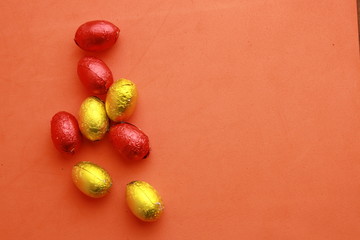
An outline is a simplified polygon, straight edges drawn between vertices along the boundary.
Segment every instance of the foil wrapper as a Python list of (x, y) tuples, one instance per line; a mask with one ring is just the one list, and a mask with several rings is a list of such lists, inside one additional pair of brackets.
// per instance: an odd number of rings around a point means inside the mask
[(136, 106), (138, 94), (137, 93), (137, 88), (135, 84), (131, 81), (126, 79), (120, 79), (112, 84), (107, 93), (105, 105), (107, 114), (110, 119), (115, 122), (119, 122), (124, 121), (130, 118), (134, 111)]
[(74, 154), (79, 150), (81, 143), (82, 138), (81, 133), (79, 129), (78, 122), (75, 117), (71, 114), (62, 110), (61, 112), (56, 113), (53, 117), (51, 121), (51, 137), (54, 145), (58, 151), (63, 152), (69, 154)]
[(158, 193), (149, 183), (142, 181), (134, 181), (127, 184), (126, 191), (126, 198), (127, 204), (133, 214), (138, 218), (143, 221), (150, 222), (156, 221), (162, 214), (164, 210), (164, 205), (161, 197)]
[(119, 36), (120, 30), (119, 28), (110, 22), (102, 20), (96, 20), (94, 21), (90, 21), (83, 24), (77, 29), (74, 40), (77, 45), (82, 49), (86, 51), (97, 52), (106, 50), (112, 47), (116, 42)]
[(112, 73), (108, 66), (101, 60), (97, 58), (93, 57), (85, 56), (79, 60), (77, 70), (78, 75), (80, 80), (87, 90), (93, 94), (98, 95), (106, 94), (109, 88), (113, 82), (113, 78)]
[(89, 140), (94, 141), (102, 139), (109, 128), (109, 121), (105, 109), (104, 103), (98, 98), (93, 96), (94, 97), (89, 97), (85, 99), (81, 105), (79, 113), (79, 126), (82, 134)]
[(142, 131), (138, 128), (130, 123), (123, 122), (118, 124), (111, 127), (109, 133), (110, 139), (113, 146), (119, 153), (122, 158), (128, 160), (135, 161), (147, 158), (150, 152), (149, 137)]
[(72, 179), (76, 187), (87, 196), (95, 198), (99, 198), (105, 196), (109, 191), (112, 185), (112, 180), (108, 172), (99, 166), (93, 163), (84, 161), (85, 162), (80, 162), (73, 166), (72, 173)]

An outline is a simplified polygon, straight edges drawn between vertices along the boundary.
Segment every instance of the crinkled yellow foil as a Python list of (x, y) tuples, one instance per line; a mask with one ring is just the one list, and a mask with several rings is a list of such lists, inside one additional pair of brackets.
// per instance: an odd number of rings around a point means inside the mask
[(136, 85), (132, 81), (125, 79), (120, 79), (112, 84), (108, 91), (106, 98), (106, 102), (105, 104), (108, 117), (113, 121), (117, 122), (124, 121), (130, 118), (133, 113), (135, 109), (136, 104), (138, 95)]
[(164, 209), (164, 205), (161, 197), (158, 193), (150, 184), (143, 181), (134, 181), (127, 184), (126, 191), (126, 198), (127, 204), (134, 215), (140, 219), (144, 221), (150, 222), (155, 221), (160, 217)]
[(72, 178), (74, 183), (80, 191), (89, 196), (95, 198), (99, 198), (105, 196), (109, 191), (112, 185), (112, 180), (108, 172), (99, 166), (93, 163), (83, 161), (85, 162), (80, 162), (75, 165), (72, 170)]
[(95, 97), (87, 97), (81, 105), (79, 113), (79, 127), (83, 135), (89, 140), (94, 141), (102, 139), (105, 134), (109, 128), (109, 121), (106, 112), (104, 103), (99, 98)]

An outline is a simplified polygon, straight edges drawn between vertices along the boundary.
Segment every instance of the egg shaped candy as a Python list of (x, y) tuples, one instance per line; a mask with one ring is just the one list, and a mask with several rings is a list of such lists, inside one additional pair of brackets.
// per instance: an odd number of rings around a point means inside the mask
[(93, 163), (84, 161), (80, 162), (73, 166), (72, 171), (72, 179), (76, 187), (87, 196), (95, 198), (99, 198), (105, 196), (109, 191), (112, 185), (112, 181), (111, 177), (108, 172), (99, 166)]
[(88, 140), (94, 141), (102, 139), (109, 127), (109, 121), (105, 109), (104, 103), (99, 98), (92, 96), (94, 97), (89, 97), (85, 99), (81, 105), (79, 113), (79, 126), (82, 133)]
[(150, 222), (156, 221), (162, 214), (164, 210), (164, 205), (161, 197), (158, 193), (149, 183), (142, 181), (133, 181), (128, 183), (126, 187), (126, 201), (128, 206), (133, 214), (138, 218), (143, 221)]
[(78, 63), (77, 70), (78, 75), (80, 80), (87, 90), (93, 94), (100, 95), (106, 93), (113, 82), (113, 78), (112, 73), (108, 66), (101, 60), (97, 58), (87, 56), (80, 59)]
[(120, 154), (124, 159), (131, 160), (140, 160), (145, 158), (149, 155), (150, 149), (148, 136), (145, 133), (135, 126), (129, 123), (124, 122), (118, 124), (111, 127), (109, 132), (110, 140), (113, 146)]
[(68, 154), (72, 154), (76, 153), (79, 149), (81, 144), (82, 137), (79, 129), (78, 122), (75, 117), (71, 114), (62, 110), (61, 112), (56, 113), (53, 117), (51, 121), (51, 136), (53, 144), (59, 152), (63, 152)]
[(93, 52), (106, 50), (112, 47), (116, 42), (118, 38), (120, 31), (118, 27), (111, 23), (107, 21), (103, 20), (96, 20), (94, 21), (90, 21), (83, 24), (77, 29), (74, 40), (77, 45), (82, 49), (86, 51), (93, 51)]
[(106, 105), (106, 111), (109, 118), (113, 121), (117, 122), (124, 121), (130, 118), (134, 111), (137, 101), (137, 88), (135, 84), (131, 81), (126, 79), (120, 79), (112, 84), (109, 89), (106, 98), (105, 107)]

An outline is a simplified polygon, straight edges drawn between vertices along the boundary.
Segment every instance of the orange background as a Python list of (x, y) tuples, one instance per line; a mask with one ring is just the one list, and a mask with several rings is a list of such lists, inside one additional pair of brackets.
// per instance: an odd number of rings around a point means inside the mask
[[(359, 54), (357, 34), (356, 1), (278, 0), (193, 0), (65, 1), (46, 0), (20, 1), (2, 0), (0, 4), (1, 36), (0, 61), (1, 78), (0, 179), (0, 239), (245, 239), (302, 239), (360, 239), (360, 117)], [(112, 148), (107, 137), (103, 141), (92, 143), (85, 141), (80, 152), (73, 157), (65, 157), (56, 151), (50, 139), (50, 120), (57, 111), (65, 110), (76, 116), (81, 102), (89, 95), (79, 81), (76, 71), (77, 61), (86, 54), (74, 44), (73, 39), (77, 26), (95, 18), (109, 20), (121, 28), (120, 41), (109, 51), (97, 55), (112, 69), (115, 80), (121, 77), (133, 80), (138, 86), (140, 96), (137, 111), (130, 121), (149, 134), (152, 150), (149, 159), (134, 163), (124, 162)], [(125, 184), (135, 179), (148, 181), (160, 192), (166, 205), (165, 213), (157, 223), (142, 223), (132, 216), (124, 202)], [(109, 171), (114, 181), (111, 194), (102, 199), (90, 199), (76, 189), (71, 180), (71, 168), (77, 161), (93, 161)]]

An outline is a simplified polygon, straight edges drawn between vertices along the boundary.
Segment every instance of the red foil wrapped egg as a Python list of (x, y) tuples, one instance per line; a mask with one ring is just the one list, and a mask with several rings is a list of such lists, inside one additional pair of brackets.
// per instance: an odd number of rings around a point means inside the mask
[(82, 49), (86, 51), (93, 51), (93, 52), (106, 50), (113, 46), (116, 42), (118, 38), (120, 31), (118, 27), (111, 23), (107, 21), (101, 20), (96, 20), (94, 21), (90, 21), (83, 24), (77, 29), (74, 40), (77, 45)]
[(123, 122), (118, 124), (111, 127), (109, 134), (111, 142), (114, 147), (120, 154), (124, 158), (128, 160), (140, 160), (145, 158), (149, 155), (150, 149), (148, 136), (142, 131), (138, 128), (130, 123)]
[(79, 150), (81, 143), (82, 136), (76, 118), (71, 114), (62, 110), (61, 112), (56, 113), (53, 117), (51, 121), (51, 135), (52, 141), (57, 150), (69, 154), (73, 154)]
[(93, 57), (83, 57), (78, 61), (77, 71), (79, 78), (88, 91), (92, 93), (97, 95), (106, 94), (106, 93), (113, 82), (113, 78), (112, 73), (108, 66), (101, 60), (97, 58)]

